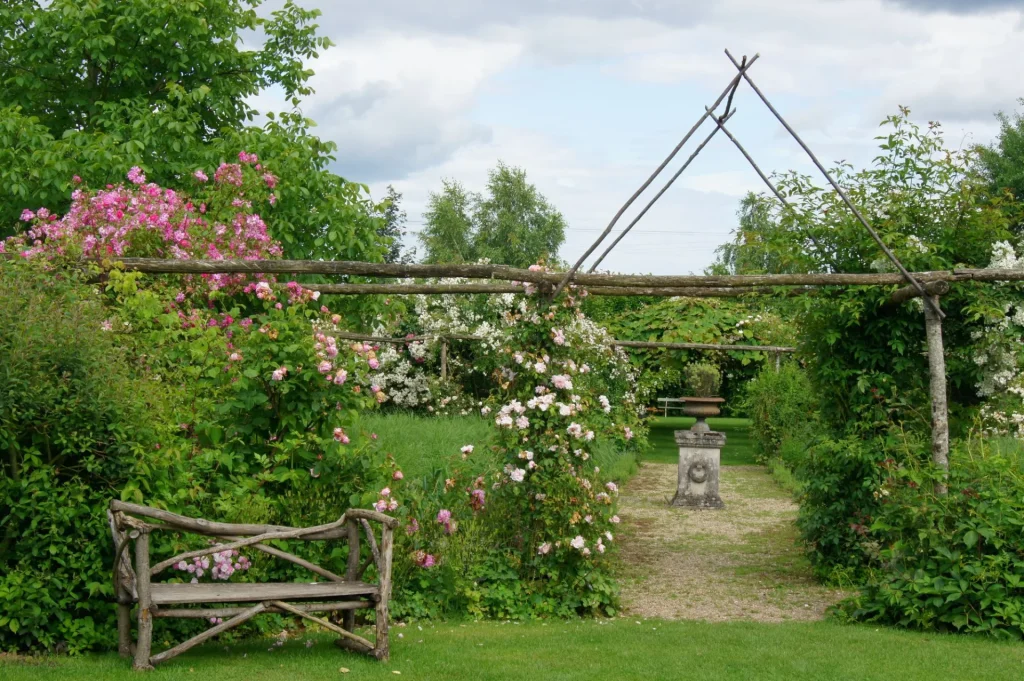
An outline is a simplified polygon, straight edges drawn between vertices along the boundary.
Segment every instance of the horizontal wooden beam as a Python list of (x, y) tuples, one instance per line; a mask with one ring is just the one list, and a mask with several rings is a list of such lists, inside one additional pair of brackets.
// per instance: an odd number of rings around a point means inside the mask
[[(608, 344), (614, 346), (638, 348), (649, 348), (713, 350), (740, 351), (758, 351), (772, 353), (791, 353), (796, 351), (795, 347), (781, 346), (730, 345), (691, 343), (654, 342), (619, 340), (614, 340)], [(428, 336), (396, 337), (381, 337), (345, 332), (327, 332), (327, 334), (342, 339), (378, 343), (402, 344), (412, 342), (445, 339), (476, 340), (483, 340), (483, 337), (463, 334)]]
[[(893, 292), (889, 299), (888, 304), (893, 305), (899, 305), (911, 299), (921, 297), (920, 293), (914, 285), (907, 285)], [(937, 281), (927, 282), (922, 285), (927, 295), (934, 296), (939, 296), (946, 295), (950, 289), (950, 283), (947, 281)]]
[[(115, 512), (137, 515), (163, 521), (177, 529), (203, 535), (221, 536), (230, 535), (250, 536), (264, 534), (270, 532), (283, 532), (302, 528), (296, 528), (274, 525), (225, 523), (189, 517), (158, 509), (115, 499), (110, 502), (110, 509)], [(372, 510), (364, 509), (350, 509), (344, 514), (349, 518), (374, 520), (395, 528), (398, 524), (398, 520)], [(301, 539), (308, 540), (336, 539), (347, 535), (343, 527), (341, 530), (331, 530), (304, 535)]]
[[(523, 293), (522, 285), (482, 284), (476, 283), (454, 284), (411, 284), (391, 283), (387, 284), (308, 284), (303, 287), (328, 295), (365, 295), (372, 294), (397, 295), (452, 294), (457, 295)], [(589, 286), (585, 289), (589, 295), (608, 296), (697, 297), (738, 297), (748, 295), (766, 295), (778, 292), (770, 287), (663, 287)], [(815, 290), (809, 286), (786, 295), (798, 294), (806, 290)], [(546, 283), (538, 285), (543, 287), (550, 286)]]
[[(152, 614), (153, 618), (189, 618), (202, 619), (232, 617), (247, 611), (249, 607), (224, 607), (220, 608), (177, 608), (173, 609), (159, 608), (153, 609)], [(295, 604), (294, 607), (309, 612), (331, 612), (373, 608), (375, 604), (371, 601), (359, 600), (328, 603), (314, 604)], [(272, 613), (281, 613), (288, 612), (270, 604), (263, 612)]]
[(613, 346), (636, 348), (662, 348), (667, 349), (690, 350), (753, 351), (757, 351), (769, 353), (792, 353), (796, 351), (796, 347), (766, 345), (762, 346), (748, 345), (721, 344), (682, 343), (660, 342), (630, 341), (616, 340), (609, 344)]
[(433, 341), (443, 339), (470, 340), (475, 341), (484, 339), (482, 337), (468, 334), (458, 334), (424, 335), (404, 337), (384, 337), (341, 331), (326, 331), (326, 335), (335, 337), (339, 339), (361, 341), (375, 343), (398, 344), (403, 344), (413, 342)]
[[(188, 260), (137, 258), (124, 258), (119, 261), (129, 270), (151, 273), (202, 274), (225, 273), (312, 274), (336, 276), (346, 275), (391, 278), (438, 278), (449, 277), (557, 284), (565, 273), (544, 272), (491, 264), (402, 264), (348, 261), (272, 260)], [(690, 287), (823, 286), (851, 286), (900, 285), (906, 282), (900, 273), (821, 273), (742, 275), (652, 275), (584, 274), (576, 273), (572, 283), (586, 286), (657, 287), (681, 288)], [(910, 273), (919, 281), (1024, 281), (1024, 271), (988, 269), (962, 269), (953, 271), (931, 271)]]

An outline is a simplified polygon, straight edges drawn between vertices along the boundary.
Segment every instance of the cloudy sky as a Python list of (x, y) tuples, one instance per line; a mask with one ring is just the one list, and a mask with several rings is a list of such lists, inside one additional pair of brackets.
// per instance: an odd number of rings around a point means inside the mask
[[(762, 56), (749, 73), (825, 163), (843, 158), (861, 166), (872, 159), (878, 123), (900, 105), (910, 106), (915, 120), (941, 120), (951, 144), (991, 141), (998, 128), (992, 112), (1013, 110), (1024, 93), (1024, 0), (431, 0), (377, 0), (371, 3), (342, 0), (299, 0), (322, 10), (321, 29), (337, 44), (312, 64), (316, 93), (303, 106), (304, 113), (318, 122), (318, 134), (339, 144), (337, 171), (348, 179), (368, 183), (376, 197), (391, 183), (404, 194), (410, 230), (420, 230), (426, 198), (447, 177), (479, 190), (498, 159), (525, 168), (531, 180), (565, 216), (570, 227), (560, 256), (575, 262), (617, 210), (725, 87), (736, 71), (722, 52)], [(727, 139), (719, 135), (601, 266), (621, 272), (685, 273), (703, 270), (735, 225), (736, 202), (748, 190), (762, 190), (761, 182)], [(812, 169), (801, 151), (750, 90), (742, 87), (736, 99), (737, 113), (729, 126), (765, 170)], [(714, 124), (707, 122), (666, 172), (666, 180)], [(272, 93), (256, 104), (263, 109), (278, 108)], [(658, 180), (633, 210), (661, 185)]]

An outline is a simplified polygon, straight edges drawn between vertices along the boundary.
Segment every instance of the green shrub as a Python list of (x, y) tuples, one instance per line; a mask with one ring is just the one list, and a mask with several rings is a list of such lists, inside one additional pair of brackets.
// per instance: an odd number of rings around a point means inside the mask
[(122, 486), (141, 473), (160, 477), (160, 468), (146, 469), (158, 444), (167, 434), (165, 409), (155, 383), (138, 379), (131, 370), (129, 357), (112, 332), (101, 330), (107, 316), (97, 292), (72, 275), (54, 276), (39, 269), (7, 263), (0, 278), (0, 363), (4, 377), (0, 401), (0, 448), (4, 452), (0, 496), (0, 649), (57, 648), (76, 650), (110, 643), (113, 609), (105, 602), (112, 594), (110, 574), (111, 549), (104, 511), (111, 497), (119, 495)]
[(804, 462), (795, 470), (801, 484), (800, 509), (797, 522), (808, 557), (818, 577), (833, 583), (858, 583), (868, 559), (865, 532), (877, 513), (879, 502), (875, 494), (882, 476), (881, 465), (889, 456), (879, 442), (866, 442), (854, 436), (838, 440), (822, 439), (809, 448)]
[(1024, 503), (1024, 477), (1018, 452), (1005, 453), (983, 441), (953, 451), (947, 496), (937, 496), (933, 491), (938, 476), (931, 466), (891, 466), (876, 493), (882, 498), (865, 536), (878, 547), (877, 562), (859, 596), (842, 603), (842, 611), (857, 620), (888, 623), (912, 628), (985, 633), (1024, 639)]
[(718, 395), (722, 381), (722, 375), (717, 365), (707, 361), (700, 361), (689, 364), (684, 367), (683, 372), (688, 392), (696, 397), (714, 397)]
[(806, 373), (797, 363), (787, 361), (781, 365), (777, 372), (773, 366), (764, 366), (754, 379), (747, 384), (741, 407), (752, 420), (751, 434), (754, 441), (755, 454), (763, 461), (780, 456), (790, 468), (794, 468), (802, 462), (806, 445), (814, 433), (820, 430), (818, 422), (817, 406), (812, 387)]

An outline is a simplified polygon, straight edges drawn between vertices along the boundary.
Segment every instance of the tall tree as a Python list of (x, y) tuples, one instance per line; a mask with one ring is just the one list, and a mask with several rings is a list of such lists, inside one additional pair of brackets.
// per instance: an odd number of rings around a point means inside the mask
[(466, 191), (464, 187), (456, 181), (444, 179), (442, 183), (442, 190), (436, 193), (432, 192), (429, 197), (427, 210), (424, 214), (424, 228), (418, 236), (425, 250), (424, 263), (462, 263), (476, 260), (476, 250), (474, 241), (475, 229), (471, 216), (474, 203), (480, 200), (477, 196)]
[(763, 273), (780, 273), (794, 270), (784, 262), (794, 260), (785, 253), (767, 247), (772, 233), (776, 228), (771, 209), (771, 204), (758, 194), (749, 192), (741, 201), (737, 211), (738, 227), (733, 233), (733, 240), (716, 248), (716, 262), (705, 272), (710, 275), (752, 274)]
[(243, 151), (256, 152), (278, 178), (275, 207), (268, 221), (290, 257), (380, 258), (383, 251), (377, 240), (377, 211), (364, 186), (348, 182), (329, 170), (335, 146), (310, 134), (310, 122), (296, 110), (276, 115), (269, 111), (263, 127), (252, 125), (258, 113), (248, 102), (271, 87), (282, 92), (293, 107), (312, 91), (307, 82), (313, 73), (303, 65), (331, 43), (316, 33), (318, 12), (302, 9), (289, 0), (264, 19), (255, 13), (260, 0), (205, 0), (201, 3), (159, 0), (7, 0), (0, 4), (0, 236), (12, 229), (22, 209), (43, 206), (59, 211), (67, 207), (75, 174), (94, 187), (123, 180), (128, 167), (140, 165), (150, 180), (172, 188), (189, 188), (197, 168), (209, 171)]
[(389, 184), (386, 196), (383, 202), (382, 223), (378, 230), (378, 234), (387, 248), (384, 254), (384, 261), (390, 263), (400, 263), (405, 264), (413, 262), (415, 258), (416, 249), (404, 246), (403, 239), (407, 233), (406, 227), (407, 215), (401, 206), (403, 195)]
[(563, 217), (527, 179), (525, 170), (500, 163), (490, 172), (485, 195), (468, 192), (459, 183), (445, 180), (441, 192), (431, 194), (425, 218), (426, 225), (420, 238), (426, 250), (425, 262), (467, 262), (485, 258), (492, 262), (525, 268), (541, 260), (553, 260), (565, 237), (566, 224)]
[(552, 207), (534, 185), (528, 182), (524, 170), (499, 162), (497, 168), (490, 171), (486, 197), (476, 203), (474, 214), (476, 231), (474, 240), (478, 256), (499, 263), (517, 267), (527, 267), (541, 260), (554, 258), (565, 238), (565, 221), (561, 213)]
[[(1018, 112), (1011, 116), (1000, 111), (997, 115), (1000, 122), (1000, 132), (992, 146), (983, 146), (978, 149), (980, 165), (991, 183), (993, 189), (998, 192), (1009, 191), (1018, 204), (1024, 203), (1024, 113)], [(1018, 211), (1014, 220), (1018, 234), (1024, 231), (1024, 216)], [(1024, 97), (1018, 101), (1024, 107)]]

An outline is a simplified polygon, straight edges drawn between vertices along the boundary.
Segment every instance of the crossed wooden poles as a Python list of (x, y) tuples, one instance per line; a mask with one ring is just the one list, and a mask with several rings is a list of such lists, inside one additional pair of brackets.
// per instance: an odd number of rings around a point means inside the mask
[[(720, 129), (738, 149), (777, 198), (788, 208), (789, 204), (724, 124), (736, 112), (731, 107), (734, 96), (741, 81), (745, 81), (805, 152), (884, 253), (904, 278), (926, 302), (927, 307), (941, 320), (944, 316), (938, 304), (927, 295), (923, 286), (903, 265), (881, 238), (812, 151), (771, 103), (750, 77), (748, 70), (759, 58), (758, 54), (748, 61), (746, 55), (738, 62), (729, 51), (725, 50), (726, 55), (739, 71), (711, 106), (707, 107), (699, 119), (649, 177), (622, 206), (605, 229), (564, 276), (553, 291), (553, 296), (557, 296), (575, 276), (578, 269), (608, 235), (625, 212), (664, 169), (708, 117), (716, 124), (716, 128), (710, 133), (675, 174), (619, 236), (601, 255), (591, 267), (590, 272), (594, 271), (599, 264), (675, 181)], [(726, 99), (724, 114), (716, 116), (713, 111)]]

